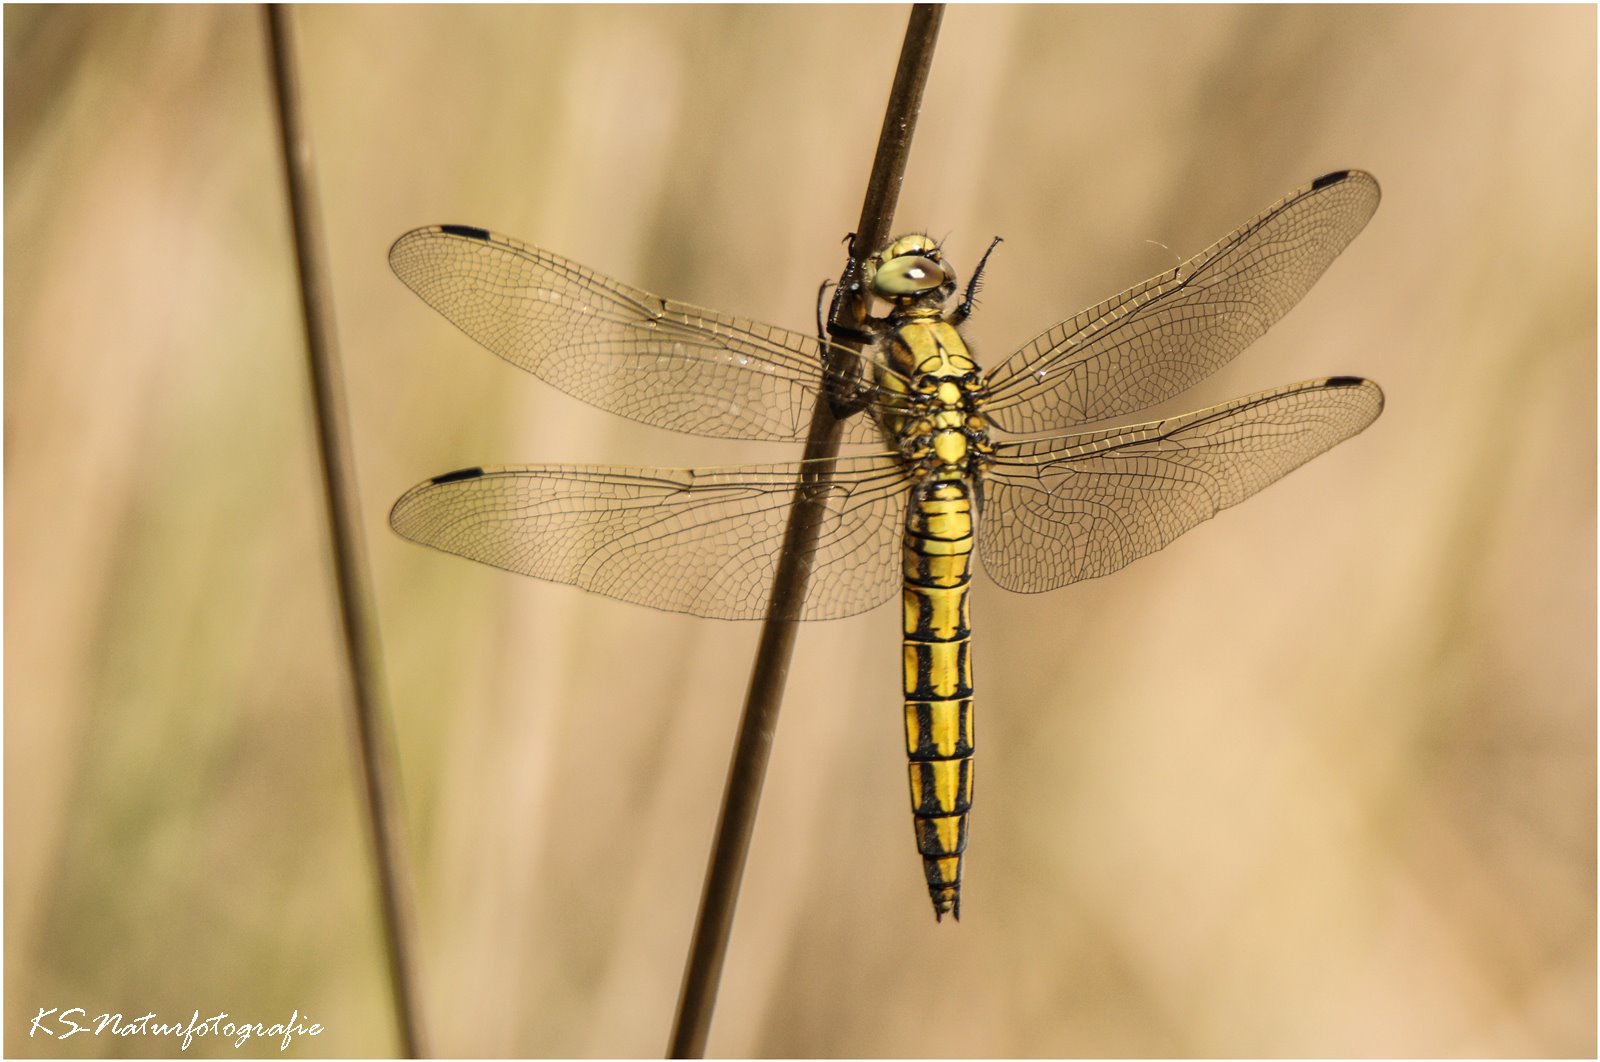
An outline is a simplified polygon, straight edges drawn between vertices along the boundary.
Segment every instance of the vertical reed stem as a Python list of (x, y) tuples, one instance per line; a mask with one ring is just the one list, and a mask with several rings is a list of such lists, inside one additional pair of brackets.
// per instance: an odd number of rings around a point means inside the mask
[(361, 528), (356, 486), (321, 219), (316, 199), (311, 149), (304, 122), (297, 64), (285, 7), (271, 3), (265, 10), (281, 140), (293, 228), (318, 443), (341, 617), (351, 706), (356, 734), (366, 817), (372, 837), (380, 898), (382, 931), (401, 1056), (416, 1058), (426, 1050), (414, 956), (415, 927), (412, 876), (399, 797), (399, 773), (381, 682), (381, 658)]
[[(842, 428), (825, 401), (818, 401), (803, 454), (807, 470), (797, 485), (737, 737), (669, 1047), (670, 1058), (703, 1058), (740, 886), (808, 580)], [(942, 16), (941, 4), (914, 5), (899, 59), (846, 278), (857, 275), (856, 247), (872, 251), (886, 244)], [(865, 313), (865, 301), (857, 298), (854, 313)]]

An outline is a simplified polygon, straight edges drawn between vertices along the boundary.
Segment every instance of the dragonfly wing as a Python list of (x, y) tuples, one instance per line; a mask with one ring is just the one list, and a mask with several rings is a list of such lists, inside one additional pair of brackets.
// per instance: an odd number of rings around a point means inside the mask
[[(440, 476), (414, 487), (398, 500), (389, 517), (392, 528), (408, 539), (480, 562), (664, 610), (720, 619), (760, 619), (764, 613), (797, 482), (808, 462), (692, 470), (554, 465), (471, 469)], [(811, 561), (812, 571), (803, 619), (823, 619), (854, 615), (884, 602), (899, 585), (898, 545), (907, 485), (894, 454), (886, 454), (838, 459), (825, 491), (823, 524)]]
[(987, 409), (999, 427), (1014, 433), (1039, 433), (1134, 412), (1174, 397), (1220, 368), (1266, 331), (1300, 299), (1374, 214), (1380, 195), (1376, 180), (1365, 172), (1353, 170), (1326, 175), (1290, 195), (1198, 255), (1044, 332), (992, 371)]
[[(582, 401), (650, 425), (714, 437), (783, 441), (804, 439), (821, 388), (824, 345), (817, 338), (656, 296), (551, 253), (475, 227), (447, 225), (415, 229), (399, 238), (389, 252), (390, 265), (402, 281), (461, 330), (494, 353)], [(868, 417), (856, 416), (844, 422), (845, 442), (878, 441), (878, 430)], [(872, 380), (865, 356), (830, 345), (848, 363), (862, 369), (861, 380)]]
[(1040, 592), (1109, 573), (1162, 548), (1189, 529), (1251, 495), (1317, 455), (1366, 428), (1381, 412), (1384, 397), (1376, 383), (1353, 377), (1335, 377), (1289, 385), (1182, 416), (1122, 428), (999, 445), (985, 480), (985, 504), (979, 526), (979, 545), (986, 571), (1003, 587), (1018, 592)]

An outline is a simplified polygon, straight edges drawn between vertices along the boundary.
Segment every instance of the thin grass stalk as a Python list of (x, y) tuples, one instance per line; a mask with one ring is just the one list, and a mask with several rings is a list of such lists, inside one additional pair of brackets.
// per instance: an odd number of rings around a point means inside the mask
[(373, 845), (387, 970), (401, 1055), (416, 1059), (426, 1051), (415, 960), (415, 917), (413, 878), (401, 805), (398, 765), (381, 678), (382, 666), (356, 488), (322, 224), (316, 197), (311, 148), (304, 121), (297, 64), (286, 9), (275, 3), (264, 8), (296, 254), (318, 446), (337, 589), (365, 813)]
[[(841, 426), (826, 401), (818, 401), (803, 452), (806, 470), (796, 488), (737, 736), (669, 1047), (669, 1058), (700, 1058), (704, 1054), (738, 895), (810, 573), (810, 563), (821, 528), (828, 488), (840, 443)], [(942, 4), (914, 5), (898, 62), (851, 256), (841, 283), (847, 292), (860, 270), (859, 250), (874, 251), (887, 241), (942, 16)], [(859, 294), (838, 304), (859, 323), (868, 308)]]

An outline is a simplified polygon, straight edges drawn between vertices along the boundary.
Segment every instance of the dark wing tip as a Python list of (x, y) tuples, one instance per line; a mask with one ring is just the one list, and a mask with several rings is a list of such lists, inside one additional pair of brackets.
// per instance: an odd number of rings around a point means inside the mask
[(406, 232), (396, 239), (389, 249), (388, 258), (392, 268), (404, 278), (405, 274), (402, 270), (401, 261), (410, 255), (416, 242), (443, 235), (455, 236), (487, 243), (494, 241), (493, 233), (481, 227), (453, 224), (423, 226)]
[(1329, 173), (1315, 179), (1309, 187), (1312, 192), (1342, 184), (1348, 181), (1355, 185), (1370, 185), (1375, 199), (1382, 194), (1375, 176), (1368, 172), (1360, 169), (1346, 169)]
[(427, 544), (424, 539), (418, 537), (416, 527), (417, 504), (421, 501), (426, 511), (426, 500), (431, 489), (439, 485), (482, 477), (487, 473), (482, 467), (471, 467), (445, 473), (431, 478), (407, 490), (393, 505), (389, 514), (389, 525), (404, 537)]
[(1359, 389), (1369, 392), (1375, 403), (1374, 419), (1382, 411), (1386, 402), (1386, 397), (1378, 384), (1369, 379), (1355, 376), (1336, 376), (1327, 378), (1321, 382), (1324, 388)]
[(471, 467), (450, 472), (434, 477), (428, 481), (431, 486), (484, 476), (486, 471), (481, 467)]
[(489, 231), (480, 227), (452, 224), (438, 225), (438, 231), (447, 234), (483, 241), (487, 241), (491, 238)]

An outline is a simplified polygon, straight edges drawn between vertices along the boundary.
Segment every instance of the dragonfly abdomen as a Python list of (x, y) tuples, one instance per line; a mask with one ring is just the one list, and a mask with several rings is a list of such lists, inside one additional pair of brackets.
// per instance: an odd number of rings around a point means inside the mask
[(933, 480), (917, 490), (908, 509), (904, 540), (904, 693), (911, 796), (916, 837), (937, 919), (949, 912), (959, 919), (959, 891), (973, 787), (973, 712), (968, 598), (974, 537), (973, 490), (967, 480)]

